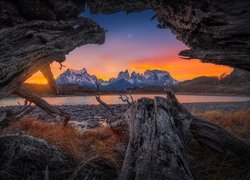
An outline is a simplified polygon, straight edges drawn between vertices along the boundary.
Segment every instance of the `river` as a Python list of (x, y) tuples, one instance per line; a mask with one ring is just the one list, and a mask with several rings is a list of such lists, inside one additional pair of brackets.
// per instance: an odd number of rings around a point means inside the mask
[[(246, 101), (250, 101), (250, 96), (224, 96), (204, 95), (177, 95), (177, 99), (182, 103), (206, 102), (233, 102)], [(95, 98), (95, 96), (63, 96), (59, 97), (42, 97), (49, 103), (55, 105), (68, 105), (87, 104), (98, 104), (98, 103)], [(22, 98), (9, 97), (11, 98), (7, 98), (0, 100), (0, 106), (11, 106), (18, 105), (18, 101), (22, 105), (24, 101)], [(121, 104), (122, 102), (117, 95), (104, 95), (100, 98), (108, 104)], [(166, 95), (148, 94), (137, 94), (132, 97), (136, 100), (142, 97), (145, 97), (152, 98), (155, 96), (160, 96), (164, 97)]]

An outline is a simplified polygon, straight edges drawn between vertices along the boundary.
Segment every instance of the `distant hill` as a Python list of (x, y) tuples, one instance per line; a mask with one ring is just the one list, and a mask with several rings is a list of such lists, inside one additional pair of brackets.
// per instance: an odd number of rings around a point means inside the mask
[(250, 95), (250, 74), (249, 72), (236, 69), (234, 69), (232, 73), (220, 79), (217, 77), (208, 77), (204, 76), (195, 78), (194, 79), (181, 82), (176, 86), (175, 86), (174, 90), (179, 93), (208, 93), (229, 94), (233, 94)]

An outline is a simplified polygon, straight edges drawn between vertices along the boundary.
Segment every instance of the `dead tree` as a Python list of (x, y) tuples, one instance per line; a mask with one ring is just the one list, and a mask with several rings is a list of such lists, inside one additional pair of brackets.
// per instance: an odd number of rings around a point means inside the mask
[(112, 119), (117, 116), (111, 107), (103, 101), (102, 101), (101, 97), (100, 86), (97, 78), (95, 79), (95, 83), (97, 90), (97, 95), (95, 96), (97, 101), (98, 102), (107, 109), (110, 114), (112, 117)]
[(140, 99), (131, 106), (125, 114), (126, 119), (129, 129), (129, 133), (130, 139), (122, 169), (120, 176), (120, 180), (130, 179), (134, 180), (145, 179), (194, 179), (194, 176), (191, 171), (185, 153), (185, 147), (191, 138), (193, 138), (204, 147), (211, 149), (223, 155), (228, 154), (235, 157), (240, 157), (249, 158), (250, 152), (250, 146), (233, 136), (226, 130), (218, 126), (193, 116), (183, 105), (179, 103), (173, 92), (169, 89), (166, 88), (167, 98), (157, 97), (154, 100), (145, 98)]
[(127, 92), (129, 93), (118, 93), (116, 94), (120, 97), (118, 98), (122, 100), (122, 102), (126, 102), (124, 103), (128, 104), (129, 107), (135, 102), (131, 93), (132, 92)]
[(155, 179), (159, 180), (168, 179), (194, 179), (192, 172), (191, 172), (184, 148), (184, 140), (186, 137), (182, 134), (188, 134), (188, 131), (191, 120), (183, 118), (181, 114), (177, 114), (174, 116), (171, 108), (171, 104), (163, 98), (159, 98), (151, 99), (143, 98), (134, 103), (127, 112), (127, 119), (129, 126), (130, 139), (122, 169), (119, 179), (124, 180), (130, 179), (131, 180), (150, 180)]

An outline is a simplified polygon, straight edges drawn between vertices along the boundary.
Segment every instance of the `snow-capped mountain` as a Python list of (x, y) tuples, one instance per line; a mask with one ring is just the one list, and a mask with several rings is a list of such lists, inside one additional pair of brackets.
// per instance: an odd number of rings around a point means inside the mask
[(81, 70), (76, 70), (68, 69), (63, 73), (56, 79), (57, 84), (62, 85), (74, 84), (78, 84), (80, 86), (90, 88), (95, 88), (95, 81), (96, 77), (97, 76), (88, 74), (87, 70), (84, 68)]
[(112, 78), (112, 80), (110, 80), (108, 85), (103, 87), (104, 89), (111, 90), (111, 89), (118, 90), (124, 90), (132, 88), (146, 87), (149, 86), (156, 86), (163, 87), (165, 82), (167, 84), (170, 86), (173, 86), (179, 83), (177, 81), (171, 77), (171, 76), (167, 71), (155, 70), (147, 70), (142, 74), (136, 72), (132, 72), (131, 75), (128, 72), (128, 70), (125, 71), (119, 73), (118, 78)]
[[(130, 76), (128, 70), (126, 70), (119, 73), (117, 78), (112, 78), (108, 81), (103, 81), (105, 80), (99, 79), (98, 81), (102, 90), (125, 90), (133, 88), (138, 88), (142, 87), (155, 86), (163, 87), (165, 83), (171, 86), (178, 84), (178, 82), (174, 79), (171, 76), (167, 71), (155, 70), (147, 70), (142, 74), (136, 72), (132, 72)], [(89, 88), (96, 88), (95, 86), (95, 82), (96, 76), (88, 74), (87, 70), (83, 69), (79, 71), (73, 70), (69, 70), (69, 69), (66, 71), (58, 77), (56, 81), (60, 85), (74, 84), (78, 84), (79, 86)]]

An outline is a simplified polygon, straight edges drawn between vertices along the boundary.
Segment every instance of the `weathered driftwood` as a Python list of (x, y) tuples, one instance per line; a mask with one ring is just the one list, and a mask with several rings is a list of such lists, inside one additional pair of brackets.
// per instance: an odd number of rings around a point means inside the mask
[[(51, 77), (50, 71), (47, 65), (54, 61), (63, 62), (66, 55), (75, 48), (82, 45), (92, 43), (104, 43), (104, 31), (97, 24), (90, 20), (85, 18), (80, 18), (76, 20), (48, 21), (37, 20), (35, 21), (31, 21), (11, 27), (5, 27), (0, 30), (0, 99), (13, 93), (15, 89), (22, 85), (23, 82), (39, 70), (44, 71), (45, 77)], [(51, 84), (50, 78), (48, 80)], [(49, 72), (49, 74), (45, 73)]]
[(104, 106), (108, 111), (112, 117), (112, 118), (117, 116), (111, 107), (102, 100), (101, 97), (100, 87), (99, 83), (97, 79), (95, 79), (95, 82), (97, 90), (97, 95), (95, 96), (98, 103), (100, 103), (100, 105)]
[(58, 94), (59, 92), (57, 85), (54, 78), (53, 74), (51, 70), (50, 65), (48, 62), (44, 67), (45, 68), (40, 69), (41, 72), (45, 78), (48, 82), (49, 85), (55, 94)]
[(69, 122), (70, 117), (68, 113), (66, 113), (60, 109), (56, 107), (51, 105), (37, 95), (27, 90), (23, 87), (22, 86), (17, 89), (16, 89), (14, 93), (19, 96), (23, 98), (28, 100), (28, 101), (32, 102), (36, 105), (41, 108), (49, 114), (55, 117), (55, 115), (63, 116), (64, 118), (64, 124), (67, 124), (68, 120)]
[(129, 179), (133, 180), (150, 180), (155, 179), (159, 180), (168, 179), (194, 179), (193, 175), (190, 169), (188, 161), (185, 153), (183, 137), (178, 131), (182, 131), (183, 132), (189, 129), (190, 120), (177, 117), (178, 115), (174, 114), (171, 103), (166, 101), (166, 99), (161, 97), (153, 99), (155, 100), (144, 98), (140, 99), (137, 103), (133, 104), (127, 113), (128, 123), (129, 123), (130, 139), (122, 169), (120, 176), (120, 180), (125, 180)]
[(224, 155), (228, 153), (234, 153), (231, 155), (237, 155), (238, 157), (249, 156), (250, 158), (250, 147), (249, 145), (244, 143), (240, 140), (233, 136), (226, 130), (214, 124), (201, 119), (196, 117), (194, 117), (190, 126), (190, 130), (195, 140), (200, 144), (215, 151), (223, 154)]
[(250, 153), (250, 149), (249, 146), (230, 134), (228, 131), (214, 124), (205, 121), (193, 116), (182, 104), (180, 104), (171, 90), (166, 89), (167, 94), (167, 98), (157, 97), (154, 100), (145, 98), (140, 99), (131, 106), (125, 114), (123, 121), (113, 122), (110, 124), (112, 128), (122, 129), (124, 133), (129, 126), (129, 133), (130, 139), (122, 169), (120, 176), (120, 180), (131, 179), (193, 179), (194, 177), (190, 169), (185, 153), (185, 144), (193, 137), (200, 144), (219, 153), (235, 155), (238, 157), (249, 157)]
[[(19, 91), (18, 88), (22, 86), (23, 82), (33, 75), (33, 74), (40, 70), (47, 80), (50, 86), (56, 94), (58, 91), (49, 64), (55, 61), (59, 62), (61, 64), (66, 58), (67, 54), (77, 47), (87, 44), (100, 44), (104, 43), (105, 33), (101, 27), (93, 21), (83, 17), (79, 17), (79, 14), (84, 10), (84, 0), (74, 1), (62, 0), (58, 1), (53, 0), (49, 0), (45, 3), (39, 0), (37, 1), (0, 1), (0, 99), (10, 95)], [(44, 107), (44, 103), (40, 103), (36, 102), (37, 106), (42, 105), (42, 109), (49, 109)], [(58, 112), (51, 109), (55, 109), (56, 108), (50, 107), (48, 112)]]
[(173, 106), (174, 109), (175, 107), (175, 111), (180, 113), (185, 114), (186, 118), (187, 118), (191, 119), (190, 130), (190, 131), (192, 135), (198, 143), (211, 149), (223, 154), (230, 152), (239, 155), (239, 156), (249, 154), (250, 156), (250, 146), (233, 136), (226, 130), (225, 129), (207, 121), (201, 119), (192, 115), (177, 99), (172, 91), (168, 89), (165, 89), (167, 94), (167, 100), (172, 102)]

